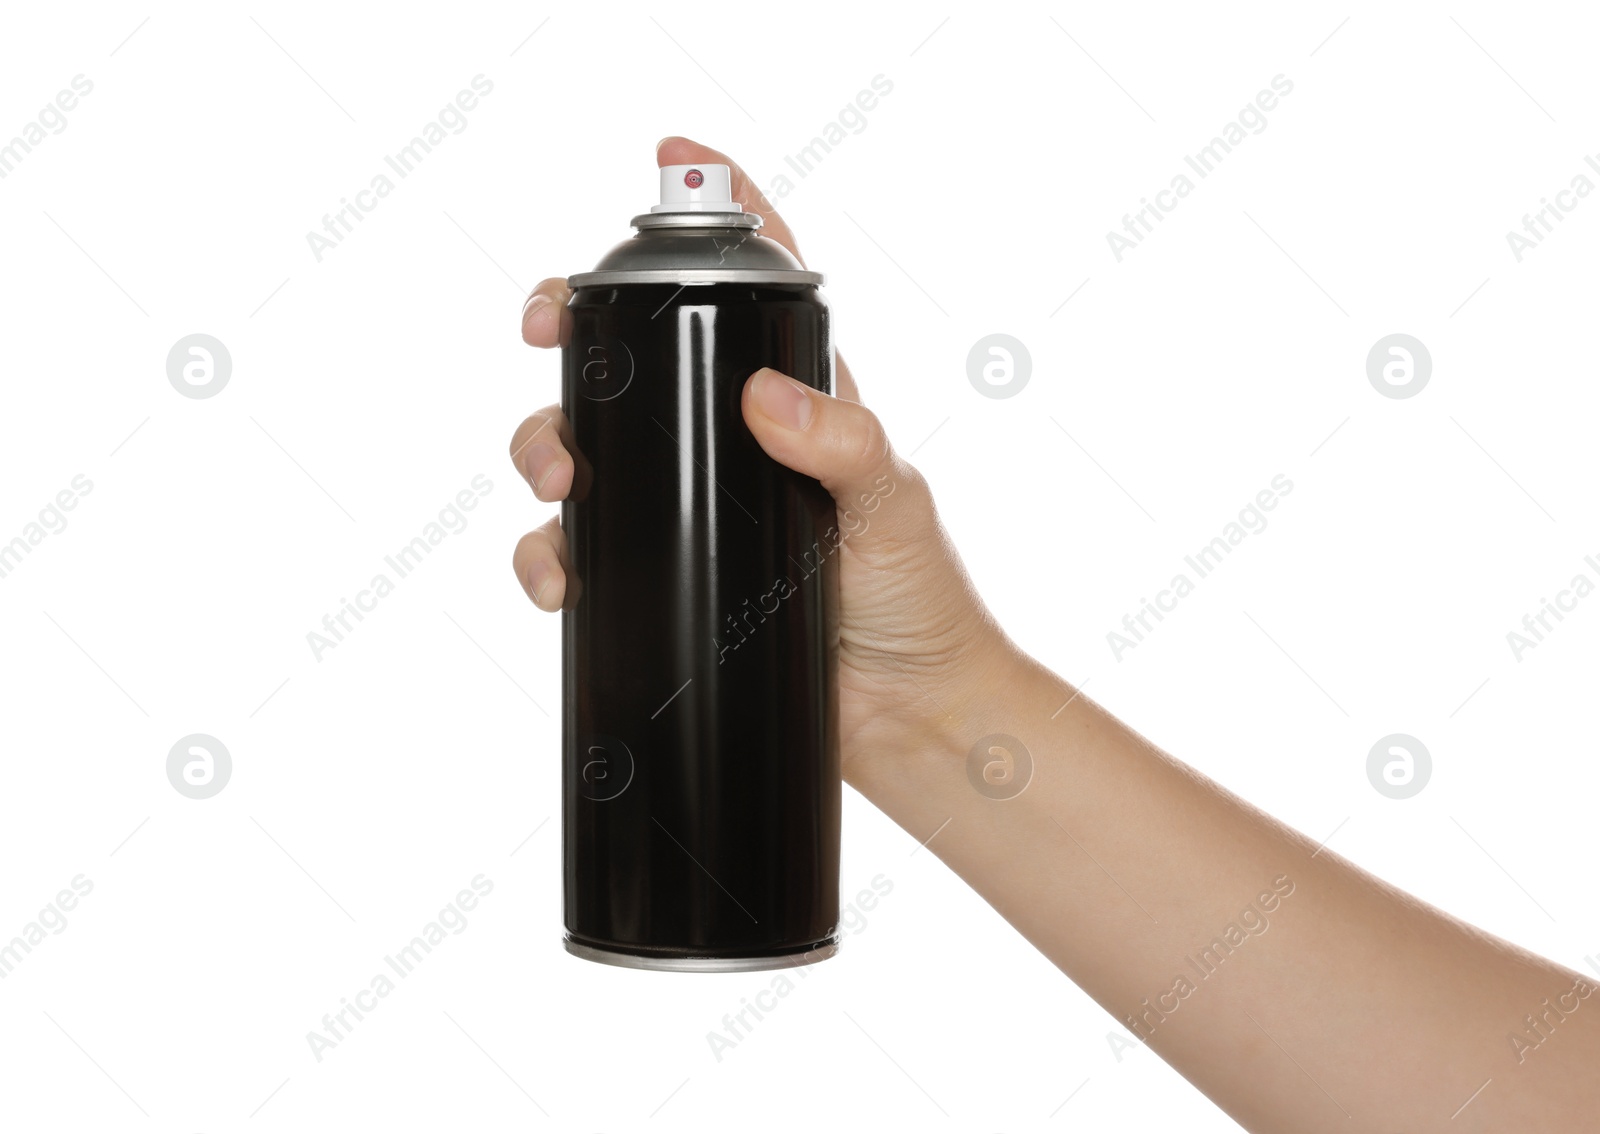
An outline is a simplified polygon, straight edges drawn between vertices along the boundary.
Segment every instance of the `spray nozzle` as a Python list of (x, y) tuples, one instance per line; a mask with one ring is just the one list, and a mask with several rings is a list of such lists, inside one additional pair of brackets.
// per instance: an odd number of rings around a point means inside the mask
[(707, 164), (703, 165), (669, 165), (660, 168), (660, 204), (653, 206), (651, 213), (690, 212), (740, 213), (744, 210), (731, 197), (731, 170), (727, 165)]

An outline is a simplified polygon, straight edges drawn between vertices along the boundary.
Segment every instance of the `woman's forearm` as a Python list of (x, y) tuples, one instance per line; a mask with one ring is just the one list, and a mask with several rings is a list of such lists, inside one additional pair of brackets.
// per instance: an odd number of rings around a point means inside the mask
[[(852, 785), (934, 851), (1085, 991), (1226, 1111), (1252, 1130), (1495, 1129), (1499, 1123), (1600, 1114), (1600, 996), (1578, 975), (1481, 932), (1382, 882), (1261, 812), (1162, 752), (1031, 659), (1005, 648), (977, 687), (943, 713), (930, 711), (927, 729), (905, 749), (885, 749), (851, 767)], [(996, 785), (969, 779), (968, 756), (979, 739), (998, 735), (1019, 740), (1032, 759), (1031, 777), (1019, 795), (1004, 780), (1009, 741), (992, 742)]]

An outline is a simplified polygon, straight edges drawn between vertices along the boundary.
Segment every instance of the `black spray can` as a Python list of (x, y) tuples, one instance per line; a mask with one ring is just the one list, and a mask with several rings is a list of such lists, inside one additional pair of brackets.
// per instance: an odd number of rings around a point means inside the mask
[(726, 165), (662, 168), (660, 205), (632, 220), (637, 231), (587, 272), (572, 277), (563, 356), (563, 398), (577, 472), (563, 515), (570, 583), (563, 621), (563, 853), (566, 948), (586, 959), (647, 969), (737, 971), (801, 964), (831, 956), (837, 949), (840, 801), (837, 690), (838, 611), (836, 506), (818, 483), (778, 464), (759, 448), (740, 412), (743, 386), (754, 371), (768, 365), (826, 393), (833, 393), (833, 350), (820, 277), (759, 231), (761, 219), (732, 201)]

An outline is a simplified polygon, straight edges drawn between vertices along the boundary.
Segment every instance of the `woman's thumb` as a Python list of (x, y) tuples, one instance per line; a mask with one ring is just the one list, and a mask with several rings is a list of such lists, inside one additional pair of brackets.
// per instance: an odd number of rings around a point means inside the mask
[(763, 368), (750, 377), (743, 392), (743, 414), (757, 441), (768, 454), (786, 466), (818, 480), (834, 497), (844, 523), (848, 514), (868, 513), (877, 534), (899, 538), (913, 537), (932, 520), (925, 487), (919, 475), (895, 455), (878, 417), (863, 405), (830, 397), (770, 368)]

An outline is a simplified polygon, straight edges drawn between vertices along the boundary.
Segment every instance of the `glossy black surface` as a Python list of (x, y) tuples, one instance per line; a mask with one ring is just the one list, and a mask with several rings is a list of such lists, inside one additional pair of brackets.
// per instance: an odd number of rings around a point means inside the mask
[(563, 402), (580, 468), (563, 514), (572, 578), (564, 621), (563, 821), (565, 923), (570, 936), (599, 948), (657, 956), (748, 957), (799, 951), (833, 934), (838, 916), (840, 781), (837, 729), (837, 533), (834, 502), (818, 483), (782, 467), (762, 452), (743, 421), (739, 398), (749, 374), (767, 364), (831, 394), (832, 352), (826, 304), (813, 288), (796, 285), (637, 285), (579, 288), (570, 303), (570, 335), (563, 359)]

